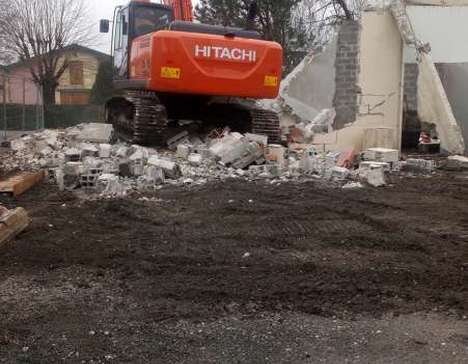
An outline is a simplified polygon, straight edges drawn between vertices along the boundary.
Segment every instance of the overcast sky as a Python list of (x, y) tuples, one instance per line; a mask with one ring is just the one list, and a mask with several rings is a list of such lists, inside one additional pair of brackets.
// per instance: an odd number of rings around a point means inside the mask
[[(111, 20), (115, 6), (128, 4), (129, 0), (84, 0), (88, 2), (90, 13), (96, 26), (96, 32), (100, 31), (99, 30), (99, 19), (107, 19)], [(98, 38), (96, 45), (92, 47), (104, 52), (109, 53), (110, 49), (110, 34), (106, 35), (108, 36), (104, 35)], [(198, 0), (192, 0), (194, 7)], [(156, 2), (160, 2), (156, 0), (151, 1)]]

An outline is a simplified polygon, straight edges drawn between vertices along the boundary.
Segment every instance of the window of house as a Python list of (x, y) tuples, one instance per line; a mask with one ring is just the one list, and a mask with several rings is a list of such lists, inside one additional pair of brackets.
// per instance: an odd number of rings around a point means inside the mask
[(75, 62), (70, 62), (69, 66), (70, 82), (71, 85), (83, 85), (84, 83), (83, 68), (83, 62), (77, 61), (73, 61)]

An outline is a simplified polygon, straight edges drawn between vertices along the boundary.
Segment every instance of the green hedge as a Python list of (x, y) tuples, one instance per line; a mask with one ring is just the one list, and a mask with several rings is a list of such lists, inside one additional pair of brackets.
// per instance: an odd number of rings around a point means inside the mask
[[(3, 131), (6, 125), (6, 130), (34, 130), (41, 127), (42, 123), (42, 106), (34, 105), (28, 105), (24, 106), (20, 104), (7, 104), (4, 108), (4, 104), (0, 104), (0, 127)], [(6, 122), (5, 124), (4, 113), (6, 110)], [(24, 126), (23, 123), (23, 109), (24, 111)]]
[[(87, 122), (104, 122), (104, 110), (103, 106), (95, 105), (54, 105), (44, 106), (44, 110), (42, 110), (42, 105), (26, 105), (24, 108), (24, 126), (23, 123), (23, 105), (19, 104), (6, 104), (6, 130), (35, 130), (43, 127), (52, 129), (59, 128), (64, 128)], [(5, 130), (4, 112), (3, 105), (0, 104), (0, 130)], [(44, 116), (44, 122), (41, 121)]]
[(89, 122), (104, 122), (104, 110), (103, 106), (95, 105), (49, 105), (44, 107), (45, 128), (49, 128), (53, 129), (58, 128), (64, 128), (76, 125), (77, 124)]

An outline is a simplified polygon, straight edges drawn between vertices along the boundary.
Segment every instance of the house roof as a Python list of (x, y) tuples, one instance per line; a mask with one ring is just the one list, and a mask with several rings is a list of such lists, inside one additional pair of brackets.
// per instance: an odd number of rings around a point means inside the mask
[[(73, 44), (56, 51), (58, 54), (62, 54), (70, 52), (77, 52), (77, 51), (90, 54), (103, 61), (108, 60), (112, 57), (111, 56), (102, 52), (83, 46), (77, 44)], [(20, 61), (4, 66), (0, 66), (0, 71), (4, 70), (9, 71), (17, 67), (25, 66), (30, 64), (36, 61), (38, 57), (34, 57), (24, 61)]]

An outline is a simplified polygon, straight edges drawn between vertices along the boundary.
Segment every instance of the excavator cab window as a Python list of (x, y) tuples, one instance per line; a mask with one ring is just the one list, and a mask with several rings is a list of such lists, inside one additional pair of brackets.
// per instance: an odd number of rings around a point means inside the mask
[(133, 12), (133, 36), (136, 37), (163, 29), (167, 29), (173, 20), (173, 12), (169, 8), (163, 7), (147, 6), (143, 6), (139, 5), (134, 7)]
[(113, 56), (114, 66), (116, 73), (117, 78), (127, 78), (128, 64), (128, 53), (129, 29), (129, 7), (125, 8), (122, 8), (117, 11), (114, 18), (114, 26), (113, 49)]

